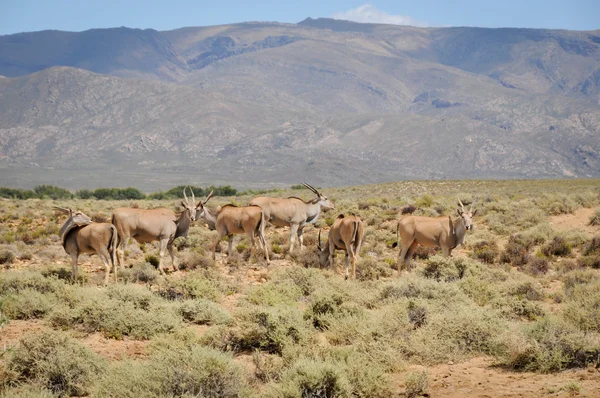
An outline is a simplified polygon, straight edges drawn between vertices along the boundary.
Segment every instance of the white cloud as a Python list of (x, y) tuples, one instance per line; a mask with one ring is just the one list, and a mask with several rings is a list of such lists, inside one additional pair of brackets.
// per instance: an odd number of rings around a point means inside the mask
[(420, 27), (427, 27), (430, 25), (425, 22), (416, 20), (407, 16), (389, 14), (380, 10), (371, 4), (365, 4), (353, 9), (342, 12), (334, 13), (331, 18), (356, 22), (369, 23), (391, 24), (400, 25), (408, 25)]

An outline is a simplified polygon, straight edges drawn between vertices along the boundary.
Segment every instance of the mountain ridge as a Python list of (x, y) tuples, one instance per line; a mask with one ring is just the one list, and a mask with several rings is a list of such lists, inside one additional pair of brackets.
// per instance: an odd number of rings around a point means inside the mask
[[(595, 32), (507, 29), (451, 28), (424, 28), (358, 23), (325, 19), (307, 19), (297, 24), (245, 23), (207, 27), (190, 27), (167, 31), (120, 28), (69, 34), (30, 33), (0, 37), (0, 75), (9, 74), (0, 80), (0, 184), (27, 186), (41, 181), (62, 181), (66, 187), (137, 184), (141, 188), (168, 187), (175, 177), (177, 183), (211, 181), (249, 186), (287, 184), (307, 179), (323, 186), (381, 182), (398, 179), (600, 177), (600, 42)], [(40, 51), (39, 45), (47, 46), (57, 37), (56, 46)], [(50, 65), (62, 60), (77, 66)], [(119, 171), (123, 180), (110, 178)], [(32, 74), (28, 71), (46, 65)]]

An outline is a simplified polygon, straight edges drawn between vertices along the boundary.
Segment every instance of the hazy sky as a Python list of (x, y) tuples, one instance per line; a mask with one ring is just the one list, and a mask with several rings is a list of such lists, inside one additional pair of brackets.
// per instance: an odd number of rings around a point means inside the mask
[(0, 0), (0, 35), (49, 29), (72, 31), (123, 26), (138, 28), (152, 28), (158, 30), (168, 30), (186, 26), (203, 26), (248, 21), (275, 21), (296, 23), (308, 17), (331, 17), (358, 21), (429, 26), (519, 27), (582, 30), (600, 30), (600, 0), (409, 0), (374, 0), (369, 2), (348, 0), (286, 0), (274, 1), (230, 0), (48, 0)]

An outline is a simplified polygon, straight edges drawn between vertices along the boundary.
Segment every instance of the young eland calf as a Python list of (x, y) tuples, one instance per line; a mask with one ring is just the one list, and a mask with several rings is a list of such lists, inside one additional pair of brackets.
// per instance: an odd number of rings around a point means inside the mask
[(319, 229), (318, 244), (318, 251), (321, 267), (326, 266), (331, 267), (334, 263), (335, 250), (345, 250), (345, 279), (349, 278), (349, 261), (352, 265), (352, 277), (356, 280), (356, 262), (363, 242), (364, 234), (364, 227), (362, 222), (358, 216), (353, 215), (346, 217), (342, 214), (340, 214), (329, 231), (328, 240), (328, 245), (324, 247), (321, 246), (321, 232)]
[(116, 228), (111, 223), (96, 223), (92, 221), (90, 217), (79, 211), (74, 211), (69, 208), (54, 207), (57, 210), (70, 216), (60, 229), (59, 232), (65, 252), (71, 256), (72, 260), (72, 278), (74, 282), (77, 281), (78, 266), (78, 258), (80, 254), (98, 254), (105, 267), (105, 278), (104, 283), (108, 284), (110, 269), (114, 267), (114, 273), (115, 283), (117, 280), (117, 269), (115, 265), (115, 258), (117, 247), (119, 242)]

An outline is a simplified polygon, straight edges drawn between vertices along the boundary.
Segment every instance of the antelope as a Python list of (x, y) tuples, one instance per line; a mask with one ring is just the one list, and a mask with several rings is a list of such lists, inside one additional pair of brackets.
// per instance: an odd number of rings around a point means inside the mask
[[(146, 209), (124, 208), (114, 209), (112, 217), (112, 223), (117, 229), (121, 242), (120, 246), (124, 254), (127, 249), (129, 239), (132, 238), (141, 243), (149, 243), (155, 241), (159, 241), (159, 263), (158, 268), (162, 275), (164, 271), (162, 264), (166, 249), (168, 250), (171, 260), (173, 270), (177, 271), (175, 260), (174, 245), (174, 240), (179, 237), (183, 237), (187, 236), (191, 223), (195, 220), (197, 207), (194, 203), (195, 197), (192, 189), (192, 200), (190, 202), (186, 194), (186, 187), (183, 191), (185, 201), (180, 202), (184, 209), (178, 218), (172, 210), (165, 208)], [(123, 262), (120, 255), (117, 257), (122, 268)]]
[(348, 270), (349, 266), (349, 261), (352, 265), (352, 277), (356, 280), (356, 261), (362, 245), (364, 234), (364, 227), (362, 222), (359, 217), (353, 215), (346, 217), (342, 214), (340, 214), (330, 230), (328, 237), (328, 244), (323, 248), (321, 244), (321, 230), (319, 230), (318, 243), (317, 248), (321, 267), (326, 266), (331, 267), (334, 263), (335, 250), (345, 250), (345, 279), (347, 280), (349, 276)]
[(308, 202), (296, 197), (281, 198), (263, 197), (256, 197), (250, 201), (250, 205), (256, 205), (262, 208), (269, 222), (274, 225), (279, 227), (290, 226), (290, 247), (289, 252), (293, 251), (296, 234), (299, 241), (301, 251), (303, 247), (303, 228), (308, 224), (315, 223), (320, 213), (321, 209), (331, 210), (336, 206), (326, 197), (320, 193), (314, 188), (306, 183), (301, 183), (318, 196)]
[(119, 243), (117, 230), (111, 223), (96, 223), (92, 221), (90, 217), (79, 211), (74, 211), (69, 208), (53, 207), (57, 210), (70, 216), (60, 229), (59, 232), (65, 252), (71, 256), (72, 260), (72, 278), (73, 282), (77, 282), (78, 264), (78, 258), (80, 254), (98, 254), (105, 267), (105, 278), (104, 283), (108, 284), (110, 269), (114, 267), (114, 273), (115, 283), (117, 280), (117, 269), (115, 266), (115, 258), (117, 247)]
[(246, 233), (251, 244), (251, 253), (255, 246), (254, 235), (258, 236), (260, 248), (264, 251), (267, 263), (269, 263), (268, 251), (264, 235), (264, 230), (267, 220), (262, 208), (254, 205), (240, 207), (230, 204), (225, 205), (218, 210), (216, 214), (211, 212), (204, 206), (212, 196), (214, 192), (211, 192), (205, 201), (198, 204), (198, 210), (196, 217), (203, 217), (206, 221), (211, 229), (216, 229), (218, 233), (213, 249), (212, 257), (214, 261), (216, 257), (216, 248), (220, 241), (224, 236), (228, 236), (228, 256), (231, 257), (232, 253), (233, 235)]
[(478, 210), (473, 210), (473, 202), (470, 206), (469, 211), (466, 211), (463, 204), (459, 198), (458, 203), (461, 207), (456, 210), (460, 218), (454, 220), (449, 216), (430, 217), (409, 215), (400, 218), (397, 227), (397, 241), (393, 245), (395, 248), (400, 240), (402, 244), (402, 249), (399, 254), (398, 261), (398, 270), (400, 273), (402, 262), (406, 263), (407, 269), (410, 272), (410, 261), (418, 245), (429, 246), (436, 246), (441, 247), (444, 256), (450, 256), (453, 249), (464, 242), (466, 231), (472, 229), (472, 219)]

